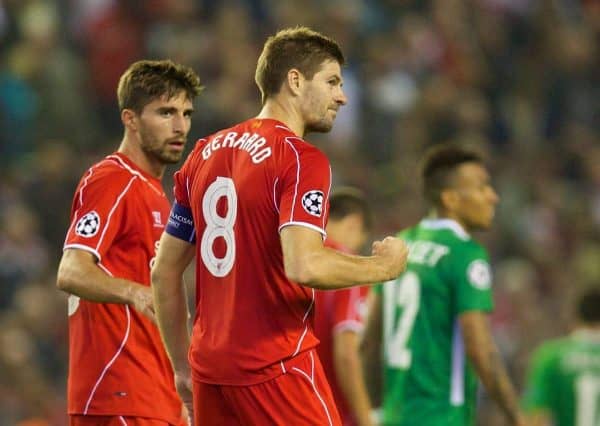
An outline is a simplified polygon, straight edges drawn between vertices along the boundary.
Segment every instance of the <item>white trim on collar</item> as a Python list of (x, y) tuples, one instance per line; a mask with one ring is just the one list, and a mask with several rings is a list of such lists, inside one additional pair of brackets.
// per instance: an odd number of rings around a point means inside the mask
[(466, 241), (471, 238), (464, 228), (456, 221), (452, 219), (444, 218), (442, 219), (423, 219), (420, 223), (421, 226), (428, 229), (449, 229), (453, 231), (459, 238)]
[(595, 343), (600, 343), (600, 330), (585, 328), (579, 328), (571, 333), (571, 336), (578, 340), (588, 341)]

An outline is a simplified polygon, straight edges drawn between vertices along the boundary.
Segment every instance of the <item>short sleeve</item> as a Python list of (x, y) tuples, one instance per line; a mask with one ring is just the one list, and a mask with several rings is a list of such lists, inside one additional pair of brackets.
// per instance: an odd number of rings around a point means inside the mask
[(331, 183), (331, 171), (329, 162), (322, 152), (299, 139), (299, 143), (293, 143), (294, 138), (286, 138), (286, 142), (288, 148), (283, 167), (277, 186), (280, 195), (279, 200), (279, 230), (288, 225), (299, 225), (311, 228), (324, 235), (328, 214), (328, 200)]
[(492, 285), (492, 274), (487, 254), (483, 248), (476, 246), (477, 247), (452, 248), (459, 251), (446, 258), (450, 260), (450, 273), (454, 284), (455, 296), (455, 313), (458, 314), (468, 311), (479, 311), (490, 312), (493, 308)]
[(552, 352), (544, 347), (540, 347), (532, 356), (529, 370), (527, 376), (525, 391), (523, 395), (522, 405), (525, 410), (529, 412), (542, 409), (549, 409), (551, 406), (551, 396), (553, 391), (552, 380), (552, 369), (553, 361)]
[(186, 175), (189, 158), (188, 159), (181, 168), (174, 175), (174, 181), (173, 192), (174, 198), (176, 203), (186, 208), (190, 208), (189, 193), (189, 179)]
[(127, 197), (131, 192), (135, 181), (140, 178), (128, 173), (101, 173), (99, 177), (92, 175), (83, 180), (75, 196), (71, 221), (63, 249), (76, 248), (92, 252), (100, 262), (110, 248), (114, 241), (123, 230), (123, 224), (126, 214), (124, 214)]
[(332, 316), (333, 320), (333, 333), (344, 331), (352, 331), (358, 333), (362, 332), (366, 315), (366, 296), (368, 293), (368, 287), (355, 287), (351, 288), (334, 291), (333, 298), (334, 299)]

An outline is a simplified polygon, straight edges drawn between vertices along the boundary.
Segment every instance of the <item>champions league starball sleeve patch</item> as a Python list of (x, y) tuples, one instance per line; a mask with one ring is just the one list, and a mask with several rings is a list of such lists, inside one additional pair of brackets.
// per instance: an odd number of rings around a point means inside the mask
[(492, 276), (489, 264), (482, 260), (475, 260), (468, 265), (467, 273), (468, 279), (472, 286), (480, 290), (488, 290), (491, 286)]
[(310, 190), (305, 193), (302, 198), (302, 205), (305, 211), (311, 215), (318, 217), (322, 215), (323, 211), (323, 207), (324, 193), (319, 190)]
[(82, 216), (77, 223), (75, 229), (76, 234), (85, 238), (90, 238), (96, 235), (100, 227), (100, 217), (96, 211), (91, 211)]

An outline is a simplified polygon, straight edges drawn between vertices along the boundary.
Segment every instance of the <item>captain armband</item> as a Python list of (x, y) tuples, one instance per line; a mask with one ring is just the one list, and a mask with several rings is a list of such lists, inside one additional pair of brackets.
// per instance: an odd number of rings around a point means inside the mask
[(168, 221), (165, 232), (172, 236), (195, 245), (196, 239), (195, 228), (191, 209), (175, 202), (174, 202)]

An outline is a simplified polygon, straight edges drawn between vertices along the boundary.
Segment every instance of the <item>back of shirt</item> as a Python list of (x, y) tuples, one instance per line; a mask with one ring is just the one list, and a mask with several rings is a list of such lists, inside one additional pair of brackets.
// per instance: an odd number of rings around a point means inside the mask
[(454, 221), (443, 219), (439, 220), (424, 220), (416, 226), (403, 232), (399, 236), (406, 241), (409, 247), (408, 269), (397, 279), (386, 283), (376, 291), (383, 292), (384, 355), (385, 365), (383, 405), (384, 411), (384, 424), (405, 425), (473, 425), (476, 393), (476, 376), (466, 359), (458, 318), (461, 313), (469, 311), (488, 311), (492, 310), (491, 285), (491, 276), (486, 252)]
[(524, 407), (527, 411), (536, 410), (543, 410), (551, 414), (555, 426), (596, 426), (600, 424), (600, 333), (581, 330), (568, 337), (547, 342), (537, 349), (532, 358), (524, 400)]
[(279, 232), (283, 227), (291, 225), (305, 226), (325, 235), (328, 200), (331, 180), (329, 162), (323, 153), (294, 134), (279, 121), (267, 119), (252, 119), (199, 141), (182, 168), (175, 176), (175, 197), (177, 203), (191, 209), (196, 233), (196, 277), (197, 281), (196, 308), (190, 356), (194, 379), (208, 383), (240, 385), (258, 383), (283, 373), (286, 361), (315, 346), (318, 342), (313, 333), (314, 290), (289, 281), (285, 275)]

